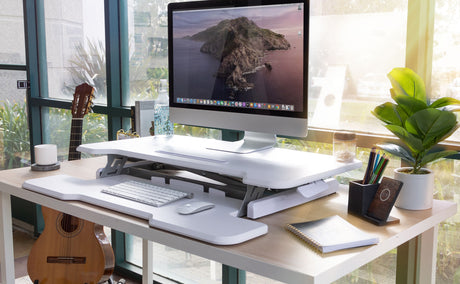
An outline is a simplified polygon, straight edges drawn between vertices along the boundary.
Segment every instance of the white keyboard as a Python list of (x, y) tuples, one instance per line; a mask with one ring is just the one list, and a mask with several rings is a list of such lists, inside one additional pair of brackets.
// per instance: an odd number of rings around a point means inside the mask
[(131, 180), (123, 182), (108, 187), (102, 190), (101, 192), (123, 198), (146, 204), (155, 207), (159, 207), (177, 200), (184, 198), (192, 198), (193, 194), (159, 186), (157, 186), (147, 182), (142, 182)]

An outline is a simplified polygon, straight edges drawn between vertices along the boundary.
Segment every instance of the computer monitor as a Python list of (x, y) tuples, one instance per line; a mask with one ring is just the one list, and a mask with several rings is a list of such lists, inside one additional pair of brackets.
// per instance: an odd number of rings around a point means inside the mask
[(170, 102), (170, 119), (176, 123), (206, 127), (246, 131), (243, 141), (227, 144), (228, 148), (219, 143), (218, 150), (240, 153), (246, 153), (273, 146), (276, 142), (276, 135), (303, 137), (307, 136), (308, 34), (309, 4), (308, 0), (220, 0), (216, 1), (177, 2), (168, 5), (169, 80)]

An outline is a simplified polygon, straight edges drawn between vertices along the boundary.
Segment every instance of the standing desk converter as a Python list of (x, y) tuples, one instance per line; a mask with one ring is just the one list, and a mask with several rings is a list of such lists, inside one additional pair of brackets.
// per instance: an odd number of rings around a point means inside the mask
[[(109, 163), (97, 173), (99, 178), (87, 181), (72, 176), (60, 175), (26, 181), (22, 187), (64, 200), (80, 200), (148, 220), (151, 226), (214, 244), (229, 245), (240, 243), (267, 233), (267, 226), (260, 222), (239, 218), (246, 215), (255, 216), (246, 212), (249, 203), (256, 201), (268, 189), (291, 189), (286, 193), (273, 195), (268, 199), (300, 199), (308, 195), (317, 196), (318, 188), (322, 189), (324, 184), (312, 183), (361, 166), (361, 162), (339, 163), (332, 156), (277, 148), (273, 148), (246, 154), (238, 154), (208, 149), (219, 143), (229, 143), (210, 139), (182, 136), (157, 136), (135, 139), (129, 139), (81, 145), (76, 149), (86, 153), (108, 155)], [(193, 194), (193, 200), (215, 203), (215, 208), (191, 215), (181, 215), (176, 212), (177, 208), (188, 203), (188, 200), (181, 200), (157, 208), (140, 203), (101, 193), (102, 188), (130, 179), (135, 179), (140, 177), (154, 183)], [(164, 169), (164, 166), (193, 172), (203, 178), (217, 182), (196, 187), (195, 179), (178, 182), (176, 174), (158, 176), (157, 168)], [(217, 187), (225, 191), (225, 196), (210, 190)], [(127, 163), (129, 158), (139, 159), (138, 163)], [(297, 194), (298, 186), (303, 186), (301, 194)], [(241, 201), (233, 197), (238, 194), (242, 196)], [(324, 193), (330, 194), (328, 185)], [(334, 193), (339, 184), (335, 182)], [(282, 204), (271, 201), (272, 205)], [(267, 207), (265, 203), (258, 207)], [(167, 179), (170, 184), (164, 184)]]
[[(413, 282), (418, 280), (422, 283), (434, 283), (437, 235), (437, 225), (456, 213), (456, 203), (435, 200), (432, 209), (421, 211), (393, 210), (392, 215), (400, 219), (400, 224), (382, 227), (375, 226), (347, 213), (347, 188), (341, 188), (338, 193), (256, 220), (267, 225), (268, 233), (259, 237), (240, 244), (225, 246), (214, 245), (151, 227), (146, 220), (79, 201), (65, 201), (24, 189), (22, 185), (26, 180), (55, 175), (65, 174), (88, 180), (94, 179), (95, 172), (107, 163), (107, 157), (101, 157), (62, 163), (60, 170), (49, 172), (34, 172), (27, 168), (14, 169), (0, 172), (1, 210), (1, 277), (2, 283), (14, 284), (14, 268), (12, 240), (12, 229), (10, 195), (49, 207), (144, 239), (144, 244), (153, 241), (207, 258), (240, 269), (245, 270), (287, 283), (325, 283), (334, 281), (393, 249), (398, 247), (397, 281), (401, 283)], [(365, 231), (377, 235), (380, 239), (379, 244), (367, 247), (350, 249), (323, 255), (317, 253), (284, 229), (285, 224), (326, 217), (335, 214), (340, 215), (352, 224)], [(144, 259), (144, 270), (143, 283), (151, 283), (150, 253)]]

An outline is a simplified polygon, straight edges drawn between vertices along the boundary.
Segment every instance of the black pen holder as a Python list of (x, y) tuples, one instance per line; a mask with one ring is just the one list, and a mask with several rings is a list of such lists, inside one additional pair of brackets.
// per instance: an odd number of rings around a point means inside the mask
[(348, 207), (348, 212), (354, 214), (361, 216), (365, 216), (369, 207), (380, 184), (362, 184), (362, 181), (351, 181), (349, 184)]
[(383, 220), (377, 219), (368, 215), (368, 210), (375, 195), (380, 185), (381, 184), (362, 184), (362, 181), (351, 181), (349, 184), (348, 207), (348, 212), (355, 215), (360, 217), (365, 220), (374, 224), (380, 226), (388, 224), (395, 224), (399, 223), (399, 219), (389, 216), (387, 220)]

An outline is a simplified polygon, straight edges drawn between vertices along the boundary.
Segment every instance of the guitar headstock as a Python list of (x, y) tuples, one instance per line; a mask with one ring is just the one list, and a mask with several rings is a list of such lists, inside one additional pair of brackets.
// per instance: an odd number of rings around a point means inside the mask
[(71, 113), (72, 111), (72, 118), (82, 118), (90, 111), (92, 104), (92, 100), (94, 97), (94, 88), (88, 84), (84, 83), (76, 87), (72, 104)]

